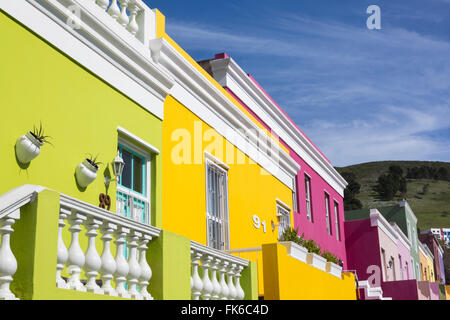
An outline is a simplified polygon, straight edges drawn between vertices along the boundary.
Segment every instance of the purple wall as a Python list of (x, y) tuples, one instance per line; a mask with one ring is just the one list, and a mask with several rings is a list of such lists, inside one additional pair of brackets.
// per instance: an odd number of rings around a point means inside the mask
[[(367, 268), (372, 265), (376, 265), (380, 267), (380, 271), (381, 273), (381, 263), (379, 243), (378, 232), (377, 227), (370, 227), (370, 219), (347, 221), (344, 223), (345, 229), (348, 270), (356, 270), (358, 278), (358, 280), (368, 280), (368, 277), (372, 274), (371, 272), (367, 273)], [(382, 275), (380, 274), (380, 282)]]
[(439, 282), (429, 282), (430, 290), (430, 300), (440, 300), (439, 289)]
[(418, 300), (419, 298), (418, 293), (417, 282), (414, 278), (410, 280), (394, 281), (386, 282), (382, 282), (381, 286), (383, 291), (383, 297), (390, 297), (394, 300)]

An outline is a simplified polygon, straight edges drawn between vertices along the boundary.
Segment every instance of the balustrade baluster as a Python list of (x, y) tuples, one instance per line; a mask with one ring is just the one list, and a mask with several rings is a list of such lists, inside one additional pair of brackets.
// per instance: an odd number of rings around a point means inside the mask
[(214, 260), (211, 267), (211, 276), (212, 280), (213, 290), (211, 297), (212, 300), (219, 300), (220, 295), (222, 287), (221, 286), (217, 278), (217, 271), (219, 267), (219, 265), (221, 261), (220, 259), (214, 259)]
[(228, 269), (227, 273), (228, 275), (228, 280), (229, 296), (229, 300), (235, 300), (237, 296), (237, 291), (234, 285), (233, 280), (234, 272), (233, 272), (236, 266), (235, 262), (234, 264), (233, 262)]
[(0, 300), (19, 300), (15, 296), (10, 289), (10, 284), (13, 280), (12, 276), (16, 273), (17, 269), (17, 261), (11, 249), (10, 244), (10, 237), (13, 232), (12, 226), (20, 217), (20, 208), (17, 211), (1, 219), (0, 220), (0, 238), (1, 242), (0, 249)]
[[(109, 0), (97, 0), (96, 2), (98, 6), (102, 8), (104, 10), (106, 10), (109, 4)], [(115, 0), (113, 0), (114, 3)]]
[(121, 11), (117, 20), (123, 27), (125, 27), (127, 26), (129, 22), (129, 18), (126, 11), (129, 3), (129, 0), (119, 0), (121, 9)]
[(222, 261), (220, 267), (219, 272), (220, 280), (221, 290), (219, 298), (221, 300), (228, 300), (229, 295), (230, 291), (225, 278), (226, 272), (228, 268), (229, 263), (226, 261)]
[(117, 4), (117, 0), (112, 0), (111, 5), (107, 11), (108, 13), (113, 19), (117, 20), (120, 14), (120, 9), (118, 5)]
[(110, 243), (113, 238), (111, 235), (117, 228), (117, 225), (105, 221), (101, 228), (103, 244), (103, 249), (101, 257), (102, 262), (100, 271), (103, 284), (101, 289), (103, 290), (104, 294), (115, 296), (116, 294), (115, 289), (112, 287), (111, 282), (114, 276), (116, 269), (116, 263), (114, 258), (111, 252)]
[(67, 288), (79, 291), (85, 291), (85, 287), (80, 280), (80, 274), (85, 263), (85, 257), (79, 243), (79, 234), (82, 229), (80, 226), (86, 219), (85, 215), (74, 212), (70, 215), (68, 220), (70, 225), (69, 231), (72, 233), (71, 242), (68, 252), (69, 253), (67, 265), (68, 265), (68, 272), (70, 275), (67, 285)]
[(192, 294), (193, 300), (199, 300), (202, 292), (203, 287), (203, 283), (199, 276), (198, 270), (199, 264), (199, 260), (202, 256), (202, 253), (199, 252), (195, 250), (191, 250), (192, 266)]
[(97, 284), (96, 279), (99, 273), (98, 272), (102, 265), (102, 261), (97, 251), (95, 242), (97, 234), (97, 230), (102, 223), (101, 220), (89, 217), (85, 225), (87, 229), (86, 235), (88, 238), (88, 248), (86, 252), (84, 270), (87, 277), (87, 281), (86, 288), (88, 292), (96, 293), (101, 294), (103, 292)]
[(213, 258), (212, 256), (208, 255), (204, 255), (201, 260), (202, 264), (203, 276), (202, 283), (203, 281), (203, 286), (202, 290), (201, 297), (204, 300), (210, 300), (212, 292), (213, 292), (214, 288), (209, 275), (210, 264)]
[(139, 30), (139, 26), (137, 23), (136, 18), (139, 11), (139, 8), (137, 4), (133, 1), (129, 6), (130, 16), (130, 21), (127, 27), (127, 30), (134, 36), (136, 35)]
[(140, 252), (140, 261), (141, 273), (139, 277), (140, 294), (144, 300), (153, 300), (153, 298), (147, 289), (150, 280), (152, 276), (152, 271), (149, 265), (148, 265), (146, 253), (148, 249), (147, 243), (153, 238), (147, 235), (143, 235), (141, 239), (139, 248)]
[(138, 251), (137, 249), (138, 245), (137, 241), (142, 235), (140, 232), (132, 231), (128, 238), (129, 255), (128, 262), (129, 271), (127, 277), (129, 288), (128, 292), (132, 299), (140, 299), (142, 298), (140, 294), (137, 289), (138, 279), (141, 274), (141, 268), (138, 261)]
[(67, 224), (63, 221), (71, 214), (70, 210), (64, 208), (60, 208), (58, 231), (57, 255), (56, 280), (56, 286), (59, 288), (67, 288), (66, 281), (62, 278), (61, 274), (68, 259), (69, 254), (66, 246), (63, 240), (62, 234), (64, 227)]
[(236, 299), (239, 300), (243, 300), (245, 296), (245, 293), (242, 288), (240, 283), (241, 273), (244, 268), (243, 266), (237, 266), (235, 269), (235, 286), (237, 293)]
[(127, 228), (123, 227), (119, 227), (115, 234), (116, 238), (115, 242), (116, 246), (116, 260), (115, 258), (116, 264), (115, 278), (116, 286), (116, 292), (118, 296), (128, 298), (130, 297), (125, 287), (126, 282), (129, 269), (128, 263), (124, 256), (124, 245), (126, 241), (126, 235), (131, 231)]

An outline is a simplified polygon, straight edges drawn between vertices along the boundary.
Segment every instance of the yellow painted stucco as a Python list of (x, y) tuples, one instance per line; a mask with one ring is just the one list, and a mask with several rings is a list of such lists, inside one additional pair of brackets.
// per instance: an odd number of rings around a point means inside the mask
[(287, 255), (286, 247), (279, 244), (267, 244), (262, 246), (264, 269), (264, 300), (356, 300), (355, 279), (353, 273), (342, 273), (342, 278), (340, 279), (323, 271), (309, 265)]
[[(195, 241), (205, 244), (207, 240), (206, 227), (206, 175), (204, 159), (204, 150), (208, 151), (229, 166), (228, 175), (228, 195), (230, 238), (230, 249), (243, 248), (259, 246), (263, 243), (277, 242), (278, 234), (278, 229), (272, 230), (271, 221), (277, 224), (276, 216), (277, 212), (276, 199), (279, 199), (288, 205), (292, 207), (292, 191), (275, 177), (264, 172), (260, 166), (252, 162), (235, 147), (229, 143), (214, 130), (172, 97), (167, 97), (164, 107), (163, 147), (163, 206), (164, 210), (163, 221), (163, 229), (183, 235)], [(176, 164), (173, 158), (173, 154), (183, 140), (176, 139), (179, 132), (183, 132), (189, 135), (191, 154), (189, 158), (190, 163)], [(266, 233), (262, 226), (258, 229), (254, 228), (252, 216), (257, 214), (262, 222), (266, 223)], [(222, 154), (210, 148), (216, 137), (223, 146)], [(226, 160), (226, 147), (233, 149), (234, 161)], [(238, 153), (245, 159), (244, 163), (238, 163)], [(208, 135), (217, 136), (208, 142)], [(291, 212), (291, 225), (293, 221)]]
[[(98, 206), (100, 193), (105, 193), (111, 196), (112, 203), (111, 210), (115, 212), (116, 185), (113, 181), (107, 189), (103, 178), (111, 169), (111, 162), (117, 154), (118, 134), (117, 126), (121, 126), (161, 150), (162, 122), (156, 117), (102, 80), (0, 11), (0, 29), (2, 33), (2, 48), (0, 52), (0, 84), (2, 95), (2, 115), (0, 119), (0, 148), (2, 152), (2, 170), (0, 170), (0, 194), (24, 184), (41, 185)], [(15, 144), (17, 139), (35, 126), (39, 127), (41, 121), (45, 134), (51, 136), (50, 140), (53, 146), (45, 144), (41, 149), (40, 155), (25, 166), (19, 164), (15, 155)], [(89, 153), (97, 157), (102, 162), (96, 180), (84, 190), (76, 185), (75, 168)], [(152, 175), (152, 223), (159, 227), (161, 218), (161, 157), (156, 155)]]

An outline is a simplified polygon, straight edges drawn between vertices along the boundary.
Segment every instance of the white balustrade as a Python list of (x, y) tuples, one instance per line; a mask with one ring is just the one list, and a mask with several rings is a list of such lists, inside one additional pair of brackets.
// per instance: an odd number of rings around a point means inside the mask
[(20, 209), (7, 216), (0, 219), (0, 239), (1, 243), (0, 248), (0, 300), (18, 300), (15, 296), (10, 289), (10, 284), (13, 280), (13, 276), (17, 270), (17, 261), (11, 249), (10, 244), (10, 237), (13, 232), (12, 226), (20, 217)]
[(139, 19), (139, 15), (145, 14), (145, 5), (142, 1), (132, 0), (97, 0), (97, 5), (111, 16), (112, 19), (116, 21), (129, 32), (135, 37), (139, 31), (144, 28), (143, 19)]
[(66, 224), (64, 221), (71, 213), (70, 210), (65, 209), (61, 208), (59, 217), (58, 232), (57, 255), (57, 262), (56, 283), (57, 287), (62, 288), (67, 288), (67, 285), (65, 281), (62, 277), (61, 274), (64, 268), (65, 263), (67, 262), (69, 253), (63, 239), (62, 233), (63, 229)]
[[(191, 285), (191, 289), (192, 299), (197, 300), (207, 300), (211, 299), (216, 300), (241, 300), (245, 298), (245, 293), (241, 286), (240, 281), (241, 273), (244, 268), (248, 266), (249, 261), (237, 257), (218, 250), (210, 248), (193, 241), (191, 241), (191, 262), (192, 266)], [(202, 272), (202, 279), (199, 275), (199, 268)]]
[[(159, 236), (160, 229), (149, 226), (64, 195), (61, 195), (61, 208), (58, 238), (57, 281), (58, 287), (63, 288), (134, 299), (152, 300), (153, 298), (148, 291), (149, 281), (153, 275), (147, 260), (148, 243), (154, 238)], [(71, 234), (71, 241), (67, 259), (64, 258), (63, 237), (66, 217), (70, 226), (68, 230)], [(80, 234), (82, 237), (82, 224), (86, 230), (83, 243), (87, 243), (87, 248), (84, 253), (80, 245)], [(103, 250), (100, 257), (96, 245), (96, 240), (100, 232), (103, 245)], [(70, 276), (66, 284), (61, 275), (65, 265)], [(114, 258), (111, 248), (112, 240), (116, 246)], [(82, 269), (87, 280), (79, 278)], [(97, 278), (101, 278), (102, 286), (98, 285)], [(128, 259), (126, 259), (125, 251), (128, 247)], [(111, 284), (115, 282), (115, 287)]]

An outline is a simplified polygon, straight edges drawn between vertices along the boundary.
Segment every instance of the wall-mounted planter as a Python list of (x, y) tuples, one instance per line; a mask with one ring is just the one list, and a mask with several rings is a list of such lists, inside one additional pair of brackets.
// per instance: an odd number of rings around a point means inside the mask
[(326, 265), (326, 271), (332, 275), (335, 276), (339, 278), (341, 278), (342, 271), (342, 267), (336, 264), (331, 262), (327, 262)]
[(288, 241), (284, 241), (279, 243), (287, 248), (287, 254), (292, 257), (296, 259), (305, 263), (307, 263), (307, 260), (308, 250), (294, 242)]
[(318, 255), (314, 253), (308, 253), (306, 262), (314, 267), (315, 267), (323, 271), (326, 271), (326, 266), (327, 260), (319, 255)]
[(86, 158), (84, 161), (77, 166), (76, 171), (76, 178), (79, 185), (84, 188), (86, 187), (96, 179), (97, 175), (98, 167), (93, 166)]
[(26, 164), (35, 158), (40, 154), (40, 149), (44, 143), (41, 142), (32, 135), (31, 132), (28, 132), (24, 135), (20, 136), (16, 142), (16, 154), (17, 158), (21, 163)]

